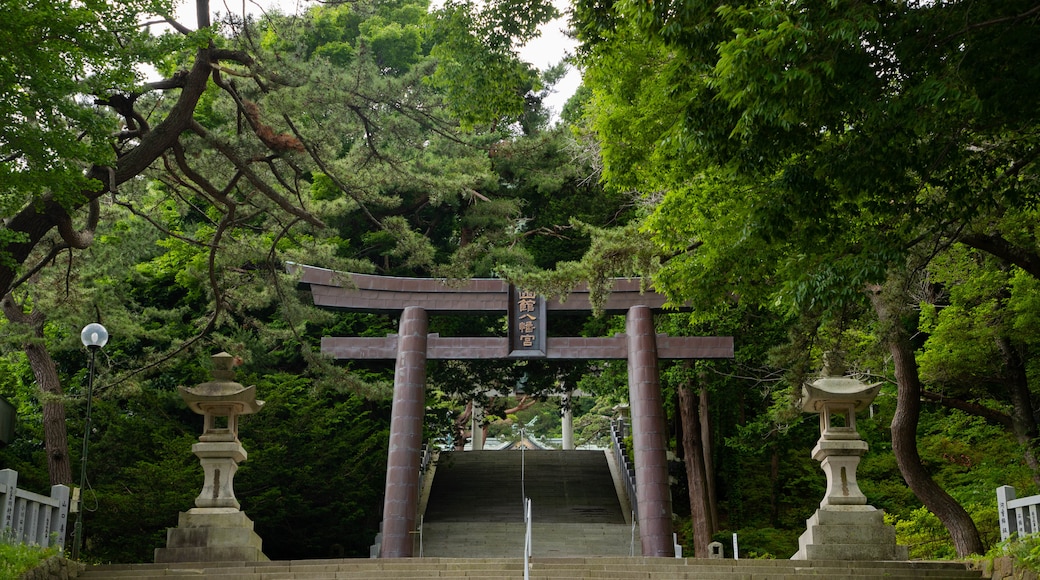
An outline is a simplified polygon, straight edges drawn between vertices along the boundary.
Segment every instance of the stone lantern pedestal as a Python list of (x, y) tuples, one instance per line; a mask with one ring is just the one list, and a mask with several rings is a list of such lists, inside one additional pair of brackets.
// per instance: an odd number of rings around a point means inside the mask
[(204, 430), (192, 450), (199, 459), (204, 471), (203, 489), (195, 501), (196, 507), (179, 514), (178, 527), (168, 529), (167, 547), (155, 549), (155, 563), (238, 561), (268, 561), (262, 550), (262, 540), (253, 530), (253, 522), (242, 512), (233, 490), (233, 480), (238, 464), (248, 457), (238, 438), (238, 416), (257, 412), (264, 403), (255, 399), (255, 387), (245, 387), (234, 381), (233, 357), (225, 352), (214, 356), (214, 380), (191, 388), (179, 387), (181, 395), (192, 410), (204, 416)]
[(877, 394), (881, 384), (867, 385), (856, 379), (843, 376), (844, 368), (837, 353), (827, 353), (823, 377), (803, 386), (800, 404), (804, 412), (820, 413), (821, 436), (812, 452), (812, 457), (820, 462), (827, 479), (827, 490), (819, 508), (807, 521), (807, 530), (799, 539), (799, 550), (791, 559), (800, 560), (907, 560), (908, 547), (896, 545), (894, 527), (883, 523), (883, 512), (869, 505), (856, 480), (856, 471), (862, 455), (866, 453), (869, 445), (859, 437), (855, 422), (855, 413), (868, 407)]

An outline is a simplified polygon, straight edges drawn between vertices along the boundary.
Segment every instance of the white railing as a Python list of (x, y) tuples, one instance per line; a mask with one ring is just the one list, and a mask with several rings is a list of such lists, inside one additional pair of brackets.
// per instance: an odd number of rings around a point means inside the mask
[(637, 526), (637, 519), (635, 511), (633, 509), (632, 513), (632, 517), (630, 545), (630, 557), (634, 557), (635, 555), (636, 532)]
[(532, 504), (530, 498), (525, 498), (524, 511), (524, 517), (526, 526), (524, 546), (524, 580), (530, 580), (530, 561), (532, 553)]
[[(423, 507), (423, 498), (425, 491), (426, 478), (434, 456), (437, 452), (434, 448), (430, 441), (423, 445), (420, 451), (420, 458), (417, 505), (421, 510)], [(423, 523), (423, 513), (420, 512), (417, 519), (417, 525), (416, 529), (413, 533), (418, 535), (419, 545), (419, 550), (418, 557), (422, 558), (424, 550)]]
[(526, 495), (526, 479), (525, 446), (524, 442), (525, 436), (525, 429), (521, 423), (520, 433), (521, 481), (522, 502), (525, 526), (524, 553), (524, 580), (529, 580), (530, 576), (530, 559), (532, 551), (532, 504), (530, 499)]
[(611, 422), (611, 437), (614, 456), (622, 477), (625, 488), (633, 514), (633, 522), (637, 521), (638, 509), (636, 492), (635, 469), (633, 464), (629, 459), (625, 451), (624, 440), (626, 436), (627, 426), (624, 420), (619, 418)]
[(419, 468), (421, 476), (425, 474), (429, 466), (436, 451), (430, 442), (426, 442), (420, 450), (420, 466)]
[(420, 461), (417, 490), (417, 506), (421, 507), (423, 497), (425, 490), (426, 479), (433, 457), (436, 452), (428, 441), (420, 450)]
[(525, 519), (526, 517), (526, 511), (529, 500), (526, 495), (526, 474), (525, 451), (526, 447), (525, 443), (525, 426), (521, 423), (520, 430), (520, 447), (521, 469), (521, 483), (522, 509), (525, 510)]
[(63, 549), (64, 545), (69, 509), (70, 488), (64, 485), (52, 485), (50, 497), (22, 490), (17, 488), (17, 471), (3, 468), (0, 472), (0, 536), (9, 541), (46, 547), (53, 545)]
[(1040, 494), (1023, 498), (1017, 498), (1014, 486), (1002, 486), (996, 489), (999, 521), (1002, 541), (1010, 538), (1013, 533), (1023, 536), (1040, 531), (1040, 517), (1038, 517), (1038, 506), (1040, 506)]

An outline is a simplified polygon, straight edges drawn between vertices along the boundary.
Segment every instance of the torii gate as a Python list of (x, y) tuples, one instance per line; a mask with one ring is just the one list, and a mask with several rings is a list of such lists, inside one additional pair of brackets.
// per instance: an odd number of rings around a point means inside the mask
[[(666, 297), (653, 292), (640, 293), (639, 280), (617, 279), (604, 310), (611, 313), (626, 313), (626, 332), (609, 338), (546, 337), (546, 311), (591, 311), (588, 288), (577, 287), (564, 302), (549, 301), (497, 279), (474, 279), (460, 287), (446, 284), (444, 280), (363, 275), (294, 264), (289, 268), (301, 275), (301, 283), (310, 287), (315, 306), (370, 312), (400, 313), (399, 333), (382, 338), (347, 337), (322, 337), (321, 351), (337, 359), (396, 359), (380, 558), (412, 557), (417, 507), (427, 359), (627, 359), (630, 396), (640, 538), (643, 556), (675, 557), (671, 532), (671, 504), (666, 457), (667, 433), (659, 380), (658, 359), (733, 358), (733, 337), (671, 337), (654, 333), (652, 311), (662, 309)], [(509, 312), (509, 337), (441, 337), (427, 332), (429, 313)]]

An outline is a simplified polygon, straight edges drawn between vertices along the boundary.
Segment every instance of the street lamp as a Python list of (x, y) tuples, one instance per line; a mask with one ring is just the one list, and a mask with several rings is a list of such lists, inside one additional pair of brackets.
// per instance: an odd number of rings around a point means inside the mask
[(107, 344), (109, 336), (105, 327), (98, 323), (90, 323), (81, 332), (81, 342), (90, 351), (90, 357), (88, 375), (88, 386), (83, 443), (81, 458), (80, 496), (76, 523), (74, 529), (74, 541), (72, 553), (72, 559), (77, 561), (83, 538), (83, 513), (84, 491), (86, 484), (86, 471), (88, 451), (88, 443), (90, 434), (92, 394), (96, 352)]

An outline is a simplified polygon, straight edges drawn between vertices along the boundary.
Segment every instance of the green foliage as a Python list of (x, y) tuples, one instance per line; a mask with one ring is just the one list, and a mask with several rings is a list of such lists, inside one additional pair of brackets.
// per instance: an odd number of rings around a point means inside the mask
[[(115, 562), (150, 561), (156, 547), (164, 545), (166, 528), (176, 526), (178, 512), (192, 507), (194, 498), (201, 486), (201, 468), (190, 450), (198, 435), (201, 419), (189, 410), (175, 391), (145, 388), (123, 401), (104, 398), (95, 400), (92, 411), (92, 426), (98, 431), (91, 436), (88, 469), (88, 488), (84, 494), (84, 553), (89, 560)], [(83, 424), (75, 418), (72, 426)]]
[[(746, 385), (726, 409), (759, 412), (766, 401), (770, 412), (722, 425), (727, 449), (737, 452), (735, 466), (720, 462), (719, 477), (731, 483), (756, 464), (785, 432), (785, 390), (798, 389), (821, 350), (853, 344), (861, 371), (892, 381), (878, 348), (885, 335), (863, 315), (868, 290), (908, 264), (943, 286), (904, 287), (923, 306), (922, 369), (928, 388), (1004, 412), (1012, 402), (1025, 414), (1033, 411), (1021, 393), (1036, 390), (1035, 335), (1019, 334), (1036, 319), (1032, 294), (1011, 295), (1015, 279), (1036, 283), (1036, 166), (1037, 109), (1000, 108), (1000, 91), (1040, 87), (1038, 68), (1020, 51), (1037, 47), (1037, 25), (1030, 2), (937, 3), (785, 2), (755, 1), (724, 5), (696, 0), (687, 3), (579, 1), (573, 18), (589, 93), (581, 122), (600, 139), (606, 189), (631, 192), (643, 203), (639, 233), (661, 262), (652, 282), (676, 304), (692, 304), (703, 322), (727, 305), (751, 306), (768, 315), (793, 318), (788, 346), (773, 355), (785, 372), (780, 384), (752, 404)], [(1002, 429), (938, 412), (923, 417), (921, 448), (928, 468), (960, 501), (971, 506), (988, 505), (1005, 459), (1017, 465), (1002, 477), (1018, 477), (1022, 450)], [(880, 494), (880, 502), (908, 518), (915, 505), (889, 460), (866, 457), (864, 487)], [(743, 524), (744, 504), (769, 502), (763, 491), (778, 483), (759, 476), (756, 490), (737, 484), (726, 489), (727, 516)], [(889, 451), (886, 432), (869, 424), (871, 450)], [(967, 255), (953, 243), (959, 240), (991, 256)], [(890, 401), (879, 401), (881, 416), (891, 417)], [(785, 475), (804, 484), (808, 470)], [(768, 358), (760, 351), (745, 359), (759, 364)], [(1013, 67), (997, 79), (987, 69)], [(1017, 357), (1028, 370), (1022, 374), (1011, 364)], [(772, 335), (761, 342), (776, 345), (786, 341)], [(1030, 271), (1020, 279), (1009, 263)], [(945, 419), (956, 430), (941, 434)]]
[[(737, 292), (748, 300), (774, 300), (801, 307), (841, 308), (862, 299), (863, 285), (881, 281), (888, 266), (902, 263), (906, 248), (940, 234), (953, 219), (985, 229), (991, 210), (996, 217), (1027, 207), (1038, 191), (1019, 181), (1005, 194), (1006, 166), (1033, 173), (1032, 158), (1018, 148), (1017, 139), (1035, 139), (1036, 110), (1010, 114), (989, 107), (1004, 79), (987, 82), (982, 68), (1005, 49), (1014, 59), (1035, 42), (1017, 35), (1035, 33), (1035, 22), (1019, 15), (1029, 3), (987, 3), (973, 6), (900, 4), (880, 8), (856, 2), (790, 3), (755, 2), (721, 7), (695, 0), (673, 11), (668, 3), (608, 3), (589, 0), (575, 6), (575, 19), (592, 96), (586, 116), (603, 144), (604, 178), (611, 187), (637, 190), (653, 200), (654, 213), (646, 228), (665, 253), (673, 253), (656, 280), (674, 298), (716, 303), (721, 292)], [(1023, 61), (1019, 70), (1007, 74), (1027, 84), (1040, 82), (1032, 65)], [(968, 143), (993, 142), (994, 148), (971, 148)], [(998, 221), (997, 232), (1010, 238), (1009, 227)], [(952, 39), (947, 43), (928, 43), (933, 38)], [(973, 55), (962, 61), (962, 50)]]
[(17, 580), (22, 574), (31, 570), (50, 557), (58, 554), (57, 547), (42, 548), (38, 546), (9, 542), (7, 538), (0, 536), (0, 580)]
[[(580, 261), (558, 261), (552, 270), (538, 270), (531, 268), (502, 267), (501, 272), (503, 277), (516, 285), (531, 289), (548, 298), (565, 298), (576, 285), (583, 282), (588, 284), (593, 314), (599, 316), (614, 285), (614, 278), (649, 275), (656, 271), (659, 263), (659, 254), (645, 237), (638, 235), (638, 223), (634, 222), (617, 228), (600, 228), (571, 219), (571, 227), (591, 236), (591, 244)], [(648, 278), (641, 278), (642, 284), (649, 286)]]
[(778, 529), (766, 527), (748, 527), (732, 530), (724, 530), (713, 535), (712, 540), (723, 544), (723, 553), (729, 558), (733, 558), (733, 533), (737, 534), (738, 549), (740, 558), (760, 559), (772, 559), (785, 558), (797, 551), (798, 547), (798, 538), (801, 532), (793, 529)]
[(610, 421), (614, 414), (610, 401), (605, 402), (598, 397), (586, 397), (571, 401), (574, 408), (574, 441), (576, 446), (595, 446), (605, 448), (610, 446)]
[(898, 544), (909, 546), (911, 559), (951, 559), (957, 555), (949, 539), (949, 533), (935, 515), (922, 507), (912, 511), (907, 519), (896, 519), (886, 515), (886, 523), (895, 525)]
[[(901, 516), (886, 514), (886, 524), (895, 525), (897, 544), (909, 546), (910, 558), (930, 560), (957, 558), (957, 553), (953, 546), (948, 532), (939, 519), (925, 508), (921, 507)], [(986, 545), (996, 545), (1000, 537), (998, 518), (994, 499), (990, 497), (983, 504), (961, 501), (977, 525)]]
[[(267, 402), (259, 414), (242, 418), (239, 434), (250, 456), (240, 467), (235, 483), (236, 494), (265, 540), (265, 553), (277, 559), (365, 556), (378, 528), (378, 507), (384, 479), (389, 403), (371, 403), (352, 393), (314, 386), (311, 380), (292, 375), (269, 374), (262, 377), (238, 377), (244, 384), (256, 383), (259, 395)], [(151, 561), (154, 549), (165, 544), (166, 528), (177, 526), (177, 513), (190, 509), (202, 485), (200, 465), (190, 450), (201, 428), (201, 418), (188, 410), (175, 391), (146, 388), (124, 401), (103, 398), (95, 402), (93, 423), (99, 431), (92, 438), (85, 511), (86, 555), (92, 561), (129, 562)]]
[[(210, 43), (251, 54), (254, 64), (222, 70), (235, 95), (211, 82), (193, 115), (210, 136), (180, 136), (191, 176), (168, 155), (168, 165), (119, 186), (88, 252), (63, 253), (16, 296), (50, 315), (45, 338), (67, 388), (70, 433), (82, 430), (85, 358), (76, 338), (81, 322), (101, 316), (114, 336), (101, 359), (87, 502), (88, 555), (99, 560), (146, 562), (179, 511), (192, 507), (201, 474), (189, 451), (200, 421), (182, 405), (173, 387), (206, 381), (205, 358), (219, 349), (245, 358), (241, 381), (256, 383), (267, 406), (241, 425), (249, 455), (235, 485), (272, 558), (364, 556), (377, 528), (388, 420), (385, 397), (391, 373), (383, 363), (333, 364), (314, 353), (322, 335), (384, 336), (397, 328), (387, 316), (316, 312), (296, 290), (283, 261), (396, 275), (503, 276), (553, 295), (587, 280), (600, 301), (610, 276), (654, 275), (654, 287), (695, 312), (659, 317), (660, 329), (675, 335), (738, 336), (736, 360), (667, 368), (661, 376), (673, 422), (675, 388), (692, 377), (708, 392), (722, 525), (739, 532), (744, 556), (787, 558), (822, 492), (824, 476), (809, 456), (816, 424), (791, 409), (792, 397), (831, 344), (845, 345), (858, 372), (892, 381), (876, 329), (862, 317), (863, 288), (928, 242), (929, 273), (950, 298), (924, 302), (920, 362), (928, 385), (964, 394), (993, 409), (1007, 409), (995, 339), (1006, 338), (1024, 353), (1031, 382), (1040, 305), (1036, 276), (949, 244), (958, 233), (998, 235), (1020, 248), (1036, 246), (1035, 200), (1036, 32), (1025, 1), (888, 5), (752, 2), (736, 5), (580, 1), (574, 11), (587, 85), (566, 118), (580, 126), (547, 130), (539, 101), (559, 70), (541, 76), (514, 52), (556, 11), (544, 1), (450, 2), (429, 15), (427, 1), (324, 3), (297, 17), (277, 15), (227, 27), (227, 39), (212, 32), (150, 40), (129, 32), (151, 4), (9, 8), (0, 17), (0, 36), (15, 48), (0, 63), (4, 189), (0, 188), (0, 215), (8, 216), (49, 191), (70, 207), (82, 202), (83, 166), (113, 161), (109, 138), (116, 121), (77, 96), (132, 86), (134, 62), (154, 61), (169, 76)], [(607, 415), (626, 398), (624, 365), (454, 362), (430, 364), (429, 432), (452, 428), (459, 401), (486, 387), (508, 392), (524, 376), (534, 397), (575, 386), (600, 398), (574, 401), (581, 438), (602, 439)], [(922, 458), (943, 486), (969, 508), (988, 541), (995, 531), (992, 489), (1000, 484), (1032, 485), (1018, 445), (1003, 429), (973, 417), (927, 406), (919, 429)], [(898, 476), (886, 427), (892, 416), (893, 393), (887, 387), (859, 428), (870, 445), (858, 478), (870, 501), (891, 513), (904, 540), (922, 557), (946, 557), (950, 543)], [(1, 321), (0, 392), (19, 406), (19, 438), (0, 457), (35, 485), (45, 483), (41, 401), (20, 346), (25, 333)], [(431, 330), (446, 336), (501, 336), (502, 317), (431, 320)], [(560, 335), (611, 336), (624, 326), (615, 318), (553, 321)], [(559, 408), (545, 404), (510, 418), (556, 434)], [(276, 154), (254, 138), (260, 126), (302, 145)], [(239, 154), (259, 177), (251, 181), (218, 150)], [(0, 245), (26, 241), (17, 233), (0, 227)], [(159, 117), (171, 101), (141, 96)], [(291, 208), (321, 217), (322, 228)]]
[(0, 215), (10, 215), (32, 200), (37, 200), (45, 193), (54, 194), (62, 203), (72, 206), (82, 189), (96, 189), (99, 184), (89, 182), (83, 172), (84, 165), (111, 162), (114, 157), (108, 138), (115, 128), (115, 119), (97, 113), (87, 95), (105, 95), (114, 87), (130, 88), (138, 81), (137, 62), (148, 62), (148, 57), (141, 58), (148, 41), (147, 33), (138, 24), (141, 15), (170, 12), (172, 4), (162, 0), (136, 0), (130, 2), (85, 4), (69, 1), (43, 3), (5, 2), (0, 10), (0, 38), (8, 48), (0, 62), (0, 160)]
[(538, 75), (529, 64), (520, 62), (516, 57), (516, 49), (538, 34), (537, 27), (559, 15), (552, 4), (541, 0), (500, 0), (479, 5), (468, 0), (452, 0), (434, 12), (436, 18), (435, 47), (431, 54), (438, 59), (437, 69), (429, 80), (437, 87), (445, 91), (454, 114), (466, 130), (518, 117), (524, 112), (527, 94), (540, 88)]
[[(1040, 346), (1032, 329), (1040, 313), (1036, 298), (1037, 278), (1016, 267), (1009, 267), (991, 256), (962, 246), (956, 246), (935, 260), (931, 269), (933, 278), (949, 294), (923, 305), (921, 327), (929, 335), (919, 358), (923, 378), (953, 394), (976, 393), (1005, 402), (1014, 371), (1008, 368), (1009, 350), (1017, 351), (1028, 367), (1035, 369), (1034, 354)], [(1028, 376), (1035, 376), (1035, 371), (1027, 371)]]
[(243, 428), (243, 443), (250, 452), (250, 460), (243, 464), (236, 482), (237, 494), (248, 507), (261, 537), (280, 539), (265, 544), (265, 553), (274, 559), (343, 557), (366, 557), (379, 523), (379, 504), (385, 479), (385, 464), (389, 419), (389, 402), (368, 402), (355, 395), (328, 389), (316, 389), (307, 380), (288, 375), (257, 377), (258, 389), (265, 401), (262, 412), (248, 419)]
[(1006, 556), (1013, 557), (1017, 569), (1019, 567), (1035, 572), (1040, 572), (1040, 534), (1030, 534), (1023, 537), (1015, 536), (996, 545), (985, 555), (983, 559), (991, 559)]

